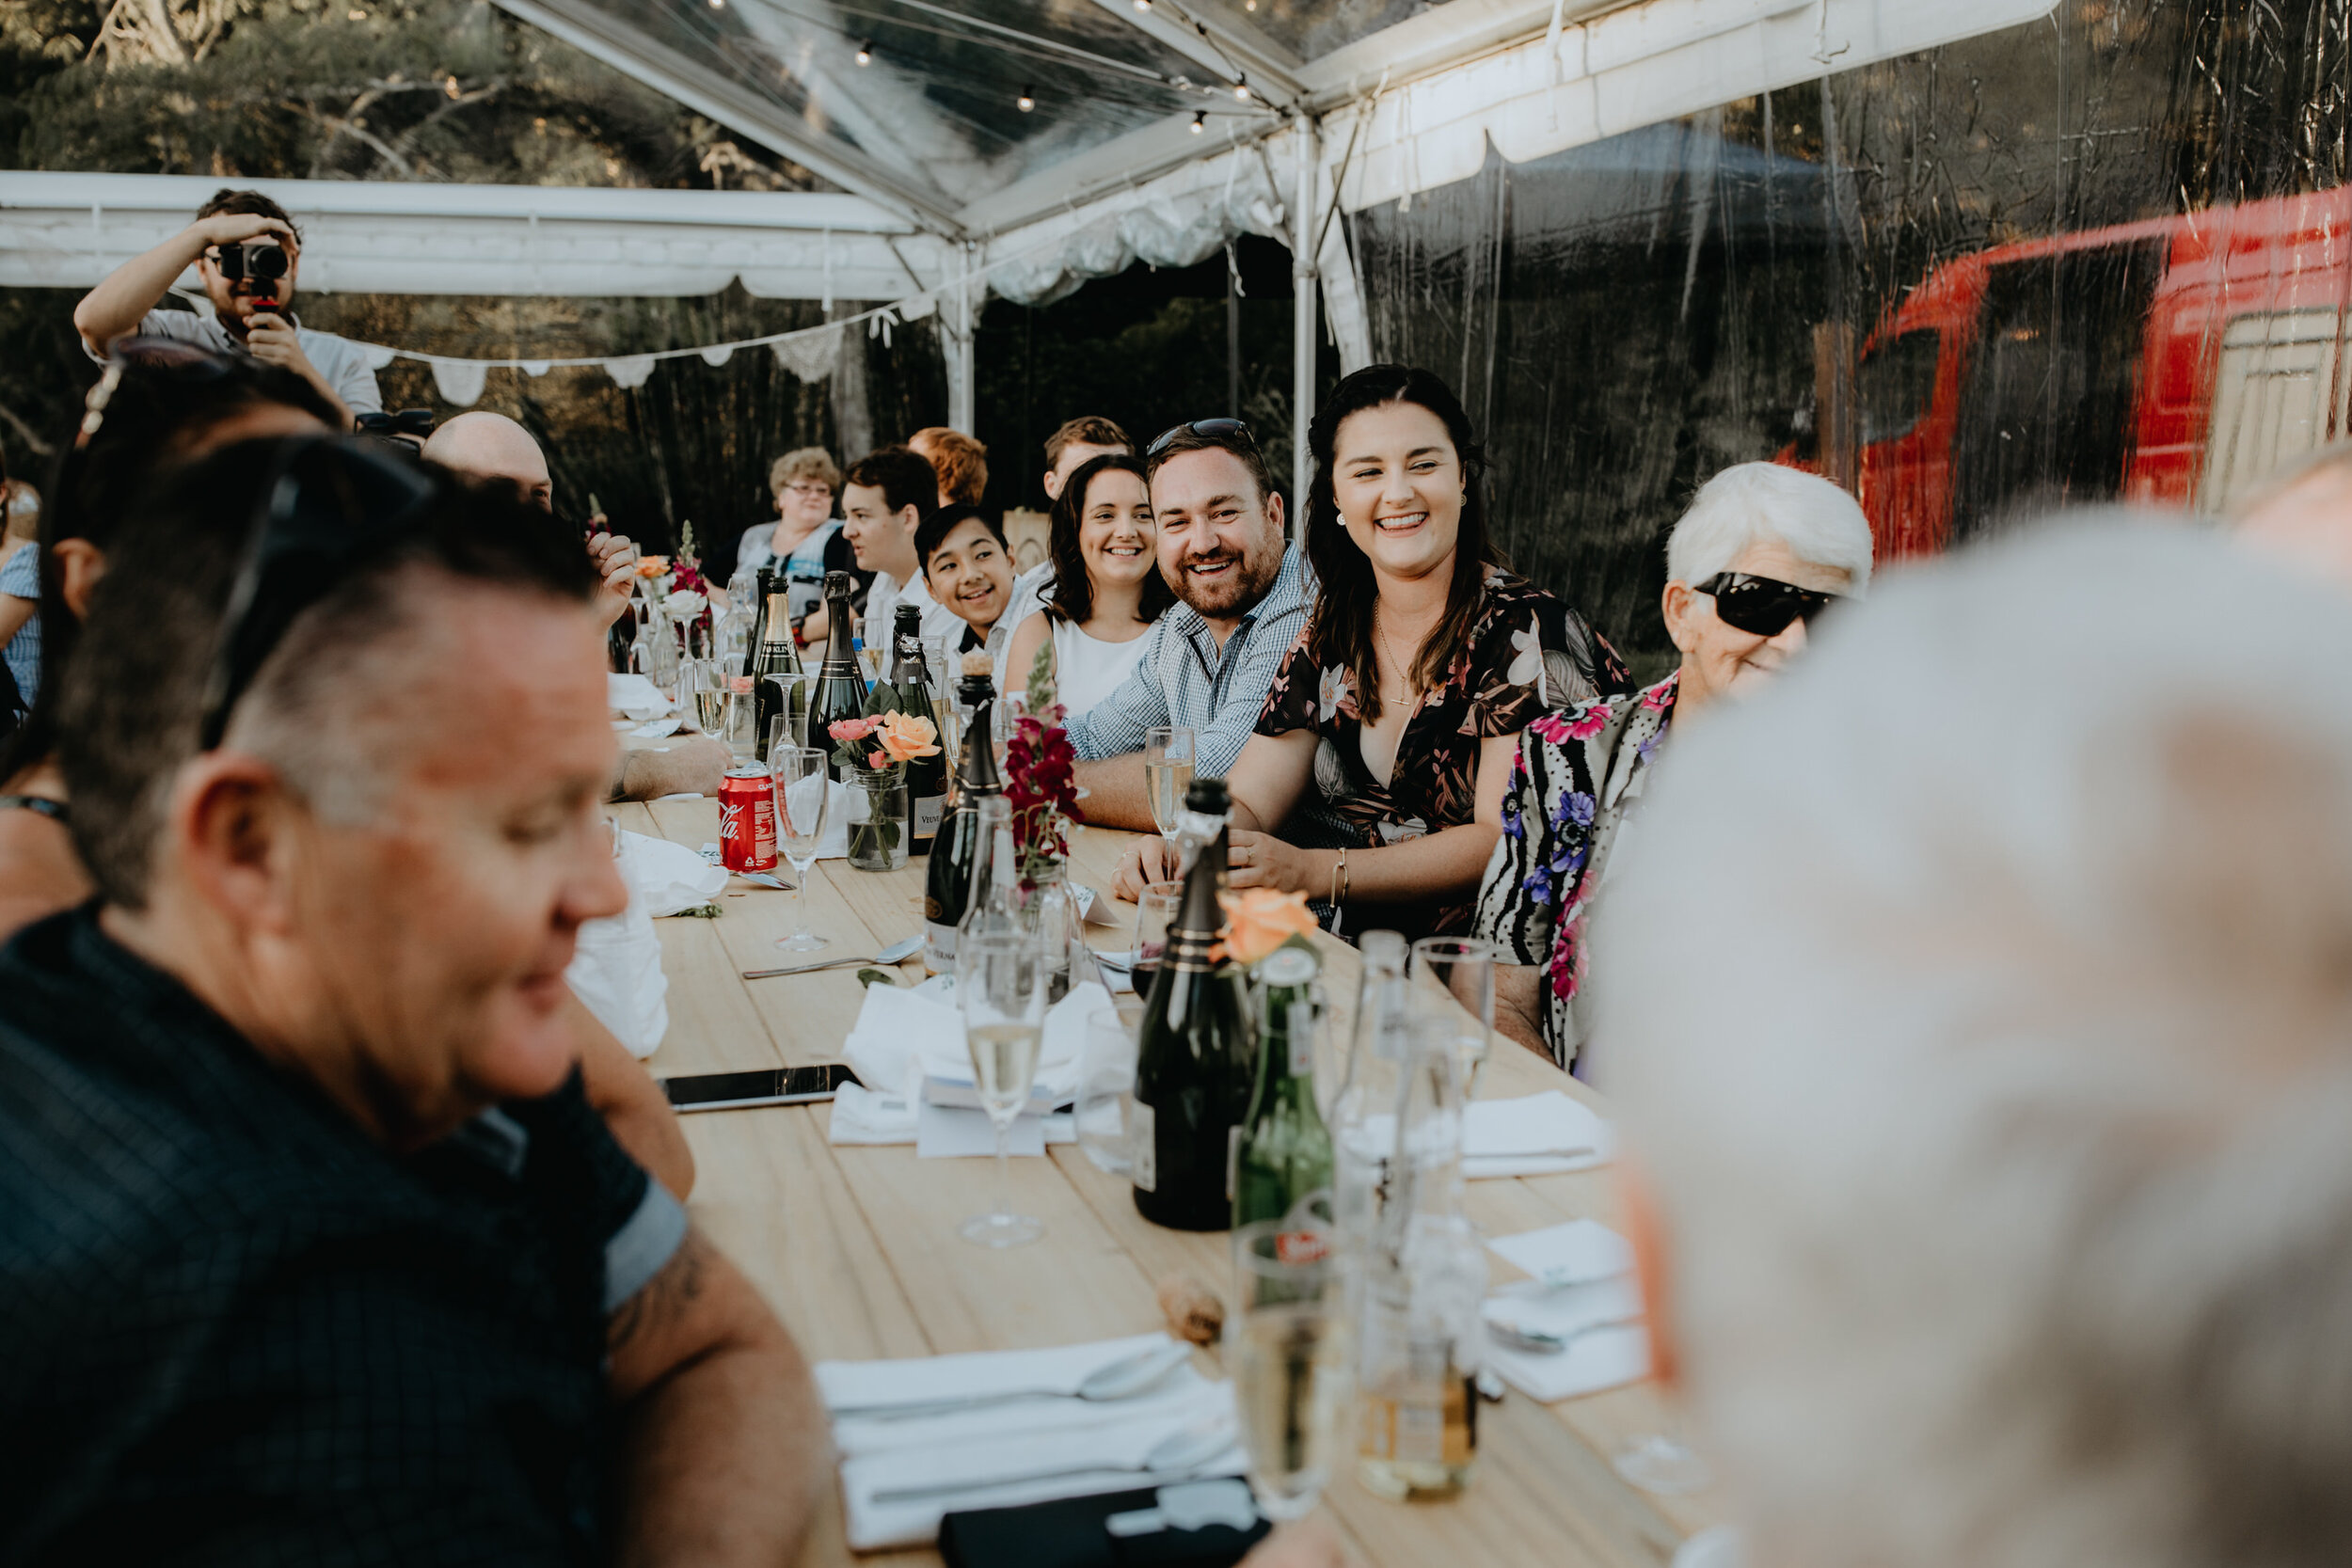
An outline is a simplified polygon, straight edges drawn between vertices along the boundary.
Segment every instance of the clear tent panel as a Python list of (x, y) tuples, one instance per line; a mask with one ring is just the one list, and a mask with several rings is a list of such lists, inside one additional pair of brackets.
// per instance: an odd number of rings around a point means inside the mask
[(2280, 465), (2352, 424), (2352, 0), (2304, 0), (2276, 11), (2207, 0), (2063, 0), (2048, 19), (1851, 70), (1521, 164), (1493, 153), (1474, 176), (1350, 216), (1375, 357), (1422, 363), (1455, 383), (1491, 453), (1494, 527), (1518, 570), (1574, 603), (1654, 674), (1671, 660), (1658, 610), (1665, 535), (1699, 483), (1731, 463), (1774, 458), (1828, 472), (1856, 488), (1883, 561), (1936, 551), (2069, 504), (2121, 502), (2218, 513), (2241, 501)]
[(551, 9), (589, 11), (671, 52), (690, 68), (753, 95), (807, 134), (877, 164), (948, 208), (957, 208), (1126, 133), (1185, 111), (1229, 116), (1244, 109), (1214, 69), (1178, 54), (1108, 7), (1083, 0), (960, 0), (953, 7), (918, 0), (563, 0)]

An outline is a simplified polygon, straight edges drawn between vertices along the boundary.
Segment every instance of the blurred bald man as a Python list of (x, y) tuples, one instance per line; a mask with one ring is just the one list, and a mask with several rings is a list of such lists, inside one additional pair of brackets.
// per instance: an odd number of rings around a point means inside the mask
[[(510, 483), (527, 502), (552, 513), (552, 481), (543, 450), (524, 427), (504, 415), (475, 409), (456, 416), (437, 428), (422, 446), (422, 456), (473, 481)], [(589, 521), (588, 551), (604, 578), (604, 593), (598, 601), (604, 623), (609, 624), (625, 612), (630, 600), (639, 553), (630, 539), (608, 531), (600, 513)]]
[(2285, 467), (2233, 515), (2233, 532), (2239, 541), (2277, 559), (2352, 589), (2352, 439), (2326, 445)]
[[(423, 444), (422, 456), (479, 483), (510, 483), (527, 502), (552, 513), (552, 482), (543, 450), (526, 429), (514, 420), (493, 412), (475, 410), (460, 414), (440, 426)], [(674, 794), (714, 794), (732, 758), (723, 743), (712, 737), (685, 732), (660, 748), (623, 751), (611, 791), (611, 799), (644, 800)], [(630, 539), (603, 531), (602, 514), (591, 519), (587, 549), (604, 578), (597, 611), (607, 625), (628, 610), (634, 583), (638, 552)]]

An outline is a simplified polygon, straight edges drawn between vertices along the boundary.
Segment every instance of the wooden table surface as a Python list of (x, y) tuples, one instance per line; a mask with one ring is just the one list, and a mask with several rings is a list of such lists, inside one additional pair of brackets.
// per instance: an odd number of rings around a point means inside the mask
[[(1045, 1221), (1042, 1241), (999, 1253), (964, 1243), (956, 1227), (987, 1200), (988, 1172), (974, 1161), (916, 1159), (913, 1147), (832, 1147), (825, 1137), (829, 1109), (821, 1105), (695, 1114), (682, 1120), (699, 1168), (691, 1213), (763, 1291), (810, 1359), (900, 1357), (1073, 1342), (1157, 1330), (1156, 1282), (1180, 1270), (1230, 1295), (1227, 1237), (1163, 1230), (1136, 1213), (1128, 1182), (1097, 1171), (1074, 1144), (1011, 1163), (1015, 1207)], [(1666, 1413), (1654, 1388), (1641, 1385), (1543, 1406), (1515, 1391), (1482, 1413), (1478, 1473), (1465, 1495), (1441, 1504), (1399, 1504), (1374, 1497), (1345, 1474), (1327, 1493), (1324, 1509), (1364, 1563), (1655, 1567), (1692, 1531), (1715, 1521), (1711, 1497), (1658, 1498), (1622, 1483), (1607, 1458), (1626, 1436), (1657, 1430)], [(745, 982), (737, 972), (782, 962), (772, 942), (788, 931), (793, 895), (734, 880), (718, 917), (660, 919), (671, 1026), (650, 1069), (666, 1075), (836, 1061), (864, 997), (853, 970)], [(924, 861), (893, 874), (856, 873), (843, 861), (820, 862), (805, 894), (810, 922), (845, 954), (868, 953), (919, 930)], [(1470, 1217), (1496, 1237), (1584, 1216), (1615, 1224), (1616, 1196), (1605, 1171), (1468, 1182)], [(616, 807), (624, 826), (695, 847), (717, 839), (716, 801), (703, 799)], [(1479, 1093), (1502, 1098), (1555, 1088), (1593, 1101), (1581, 1083), (1500, 1037)], [(837, 1491), (803, 1558), (809, 1563), (938, 1561), (930, 1550), (852, 1556), (844, 1543)], [(1334, 1039), (1347, 1038), (1359, 972), (1354, 949), (1323, 938)], [(1104, 893), (1126, 834), (1089, 829), (1074, 845), (1071, 877)], [(1124, 946), (1135, 907), (1115, 904), (1116, 927), (1100, 931), (1099, 945)], [(1495, 1284), (1518, 1275), (1488, 1253)], [(908, 985), (922, 978), (919, 956), (902, 966)]]

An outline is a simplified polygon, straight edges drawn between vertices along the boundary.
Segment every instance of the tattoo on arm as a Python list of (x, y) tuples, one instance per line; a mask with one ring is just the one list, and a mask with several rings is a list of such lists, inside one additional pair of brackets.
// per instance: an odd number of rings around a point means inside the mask
[(612, 1313), (608, 1324), (608, 1354), (617, 1354), (641, 1339), (660, 1337), (690, 1313), (705, 1291), (705, 1270), (712, 1250), (698, 1229), (691, 1228), (669, 1262), (640, 1291)]

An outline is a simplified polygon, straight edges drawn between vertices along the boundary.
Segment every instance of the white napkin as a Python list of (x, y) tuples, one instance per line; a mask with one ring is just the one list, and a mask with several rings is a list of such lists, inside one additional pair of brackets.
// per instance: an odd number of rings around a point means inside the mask
[(1626, 1275), (1633, 1270), (1633, 1252), (1626, 1239), (1608, 1227), (1587, 1218), (1489, 1241), (1490, 1249), (1542, 1284), (1555, 1288)]
[[(844, 1046), (843, 1054), (863, 1084), (882, 1094), (904, 1097), (911, 1104), (920, 1099), (922, 1078), (928, 1074), (969, 1084), (973, 1074), (959, 1008), (923, 990), (877, 986), (866, 989), (859, 1017)], [(1047, 1013), (1036, 1082), (1054, 1095), (1057, 1103), (1074, 1095), (1089, 1013), (1110, 1006), (1108, 995), (1099, 985), (1089, 983), (1076, 987)]]
[[(1584, 1104), (1558, 1089), (1518, 1099), (1473, 1101), (1465, 1116), (1463, 1173), (1470, 1179), (1563, 1173), (1597, 1167), (1613, 1159), (1616, 1141), (1613, 1125)], [(1532, 1156), (1526, 1151), (1590, 1148), (1593, 1154), (1573, 1157)]]
[(649, 1057), (660, 1046), (667, 1028), (666, 984), (660, 942), (651, 918), (709, 902), (725, 887), (726, 874), (706, 865), (696, 854), (668, 841), (623, 831), (615, 857), (616, 866), (629, 889), (629, 903), (621, 915), (583, 922), (565, 980), (585, 1006), (638, 1058)]
[(683, 718), (675, 716), (657, 718), (637, 725), (628, 732), (637, 738), (651, 739), (664, 738), (676, 733), (683, 725)]
[[(1640, 1381), (1651, 1369), (1647, 1330), (1636, 1323), (1629, 1326), (1600, 1329), (1573, 1338), (1563, 1352), (1544, 1355), (1512, 1349), (1488, 1335), (1486, 1360), (1505, 1380), (1538, 1402), (1549, 1402)], [(1624, 1275), (1555, 1290), (1529, 1281), (1505, 1287), (1486, 1299), (1484, 1315), (1549, 1334), (1566, 1335), (1582, 1325), (1639, 1318), (1643, 1306), (1632, 1278)]]
[[(970, 1508), (1006, 1506), (1235, 1472), (1247, 1464), (1236, 1443), (1179, 1473), (1150, 1475), (1136, 1467), (1154, 1445), (1198, 1423), (1232, 1423), (1231, 1385), (1205, 1381), (1186, 1364), (1152, 1389), (1123, 1401), (1092, 1402), (1070, 1397), (1087, 1375), (1110, 1363), (1172, 1341), (1158, 1334), (1077, 1346), (871, 1363), (820, 1363), (814, 1370), (828, 1405), (919, 1402), (1015, 1390), (1060, 1390), (931, 1414), (836, 1413), (833, 1438), (841, 1456), (849, 1544), (859, 1551), (930, 1543), (945, 1513)], [(875, 1495), (894, 1488), (962, 1483), (956, 1492), (878, 1503)]]
[(666, 714), (675, 706), (644, 674), (608, 673), (608, 706), (630, 719), (642, 721)]
[(914, 1142), (917, 1134), (918, 1111), (914, 1102), (904, 1097), (875, 1093), (857, 1085), (845, 1083), (838, 1087), (832, 1104), (827, 1140), (834, 1145), (895, 1145)]

